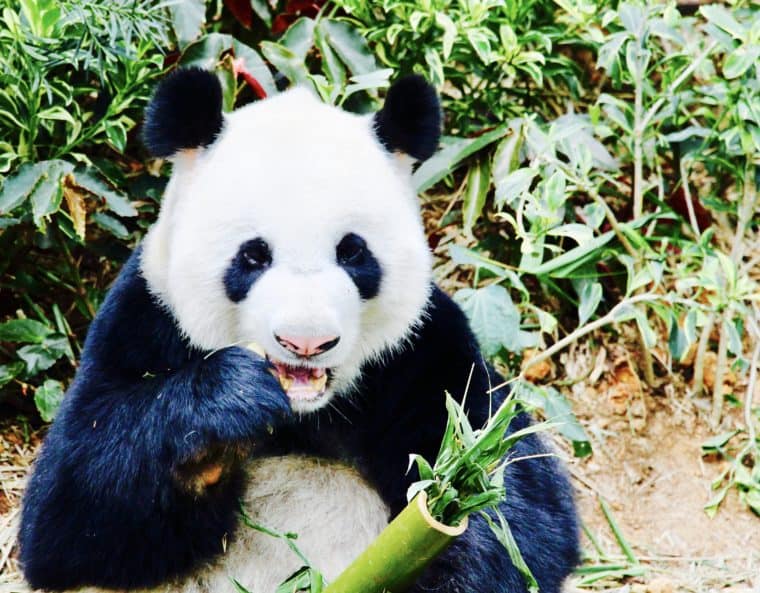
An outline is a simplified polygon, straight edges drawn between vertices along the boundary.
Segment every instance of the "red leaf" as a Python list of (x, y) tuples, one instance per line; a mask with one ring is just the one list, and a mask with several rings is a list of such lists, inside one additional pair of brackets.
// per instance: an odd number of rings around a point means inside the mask
[(267, 94), (265, 90), (256, 78), (246, 69), (244, 60), (241, 58), (235, 58), (232, 62), (234, 77), (242, 76), (246, 83), (253, 91), (257, 98), (262, 99), (266, 98)]
[(271, 30), (274, 35), (279, 35), (285, 32), (289, 27), (297, 18), (295, 15), (285, 14), (284, 13), (276, 16), (273, 21), (272, 25)]
[(250, 0), (224, 0), (224, 4), (230, 11), (237, 21), (238, 21), (246, 28), (251, 29), (253, 22), (253, 11), (251, 5)]

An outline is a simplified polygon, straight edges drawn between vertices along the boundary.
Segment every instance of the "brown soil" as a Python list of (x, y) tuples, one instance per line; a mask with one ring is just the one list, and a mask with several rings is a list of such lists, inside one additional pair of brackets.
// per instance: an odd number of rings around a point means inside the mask
[[(655, 397), (641, 393), (639, 380), (629, 381), (628, 372), (620, 373), (619, 359), (599, 364), (599, 352), (590, 355), (584, 347), (564, 357), (566, 376), (577, 376), (590, 366), (602, 371), (595, 383), (589, 380), (575, 384), (571, 390), (574, 407), (593, 443), (594, 453), (589, 459), (572, 459), (570, 466), (577, 490), (577, 499), (585, 525), (611, 559), (600, 561), (589, 539), (584, 536), (584, 548), (593, 561), (608, 563), (623, 562), (622, 552), (600, 507), (600, 497), (606, 501), (620, 530), (646, 572), (644, 576), (628, 580), (630, 591), (665, 593), (678, 591), (747, 593), (760, 591), (760, 519), (740, 503), (736, 490), (730, 492), (713, 519), (704, 512), (704, 505), (714, 497), (711, 484), (726, 466), (722, 460), (702, 458), (701, 443), (716, 433), (709, 429), (701, 411), (707, 402), (690, 400), (676, 377), (662, 388), (664, 395)], [(738, 419), (730, 415), (724, 419), (724, 429), (739, 425)], [(622, 583), (606, 580), (597, 586), (615, 589)]]

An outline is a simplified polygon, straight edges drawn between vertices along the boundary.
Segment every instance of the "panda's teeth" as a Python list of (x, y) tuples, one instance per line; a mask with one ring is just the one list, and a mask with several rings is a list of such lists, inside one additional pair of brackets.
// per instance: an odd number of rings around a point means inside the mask
[(321, 394), (325, 389), (327, 380), (327, 376), (323, 369), (321, 375), (317, 376), (313, 375), (310, 380), (310, 383), (317, 393)]
[(281, 375), (279, 379), (280, 379), (280, 383), (284, 391), (287, 392), (290, 390), (294, 382), (293, 378), (289, 376), (285, 376)]

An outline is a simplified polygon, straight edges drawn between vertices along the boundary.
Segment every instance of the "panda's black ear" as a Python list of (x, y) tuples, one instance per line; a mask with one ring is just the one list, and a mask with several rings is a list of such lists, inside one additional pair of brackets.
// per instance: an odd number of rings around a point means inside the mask
[(434, 88), (423, 77), (416, 75), (409, 75), (398, 80), (389, 88), (383, 108), (374, 115), (375, 132), (379, 140), (388, 151), (393, 152), (399, 151), (408, 155), (419, 161), (427, 160), (437, 149), (441, 132), (441, 110), (438, 96)]
[(184, 68), (176, 70), (159, 83), (149, 104), (146, 109), (143, 131), (143, 140), (146, 146), (155, 157), (169, 157), (181, 150), (197, 148), (211, 144), (220, 132), (223, 124), (222, 109), (222, 91), (220, 83), (215, 74), (199, 68)]

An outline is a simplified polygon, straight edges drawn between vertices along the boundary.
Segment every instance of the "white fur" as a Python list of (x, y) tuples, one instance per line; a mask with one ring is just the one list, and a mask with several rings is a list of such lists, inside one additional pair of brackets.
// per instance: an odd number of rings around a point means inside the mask
[[(331, 393), (345, 391), (357, 378), (361, 363), (401, 344), (419, 319), (429, 292), (431, 262), (407, 162), (385, 152), (373, 133), (371, 119), (324, 105), (305, 90), (297, 89), (242, 108), (226, 117), (223, 131), (213, 146), (183, 154), (178, 158), (159, 219), (145, 239), (142, 267), (151, 289), (171, 308), (188, 340), (201, 348), (216, 349), (238, 343), (257, 342), (274, 358), (295, 364), (295, 359), (273, 339), (274, 332), (290, 335), (340, 335), (338, 346), (313, 361), (314, 366), (333, 368), (334, 376)], [(225, 294), (222, 275), (242, 243), (258, 236), (266, 240), (273, 249), (273, 266), (256, 282), (243, 301), (234, 305)], [(335, 261), (335, 247), (342, 237), (351, 231), (363, 237), (383, 269), (379, 296), (362, 303), (357, 288)], [(314, 403), (302, 403), (296, 411), (307, 412), (326, 404), (328, 396)]]
[[(249, 469), (250, 481), (244, 500), (246, 511), (256, 523), (281, 533), (295, 533), (299, 536), (295, 543), (314, 567), (321, 571), (328, 581), (338, 576), (377, 536), (387, 524), (390, 512), (377, 493), (354, 469), (338, 463), (307, 457), (288, 456), (265, 458), (252, 462)], [(224, 555), (212, 565), (201, 569), (193, 576), (181, 582), (172, 583), (144, 593), (234, 593), (233, 577), (253, 593), (273, 593), (279, 584), (304, 564), (284, 542), (241, 524), (236, 538), (230, 542)], [(87, 588), (78, 593), (106, 593), (101, 589)]]

